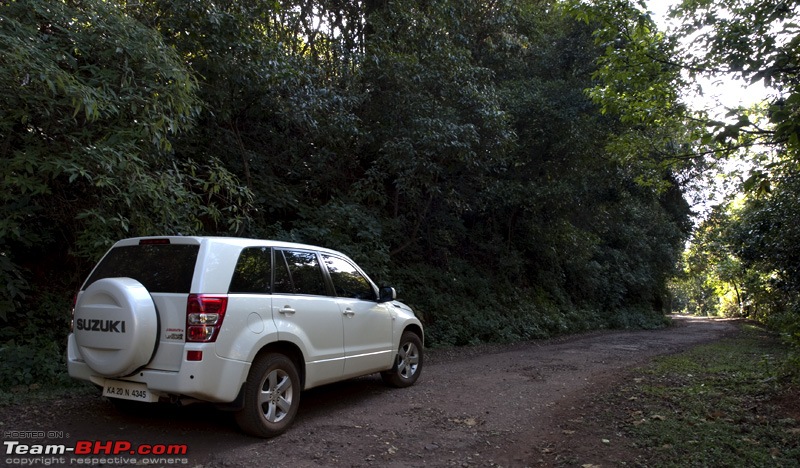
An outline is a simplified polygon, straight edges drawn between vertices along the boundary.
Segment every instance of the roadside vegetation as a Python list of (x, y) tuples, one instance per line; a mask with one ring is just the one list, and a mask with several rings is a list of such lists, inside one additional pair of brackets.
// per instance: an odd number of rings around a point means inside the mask
[(612, 425), (624, 436), (637, 466), (748, 466), (753, 467), (794, 466), (800, 458), (800, 405), (796, 398), (800, 385), (800, 372), (796, 358), (778, 337), (759, 326), (744, 323), (739, 334), (680, 354), (658, 358), (652, 364), (633, 373), (631, 380), (613, 394), (603, 397), (604, 407), (614, 408)]
[[(73, 296), (90, 269), (115, 239), (141, 235), (194, 234), (250, 236), (325, 245), (348, 253), (382, 283), (394, 285), (426, 324), (426, 345), (445, 346), (526, 340), (595, 329), (662, 326), (670, 309), (711, 314), (705, 304), (738, 290), (736, 313), (766, 322), (797, 343), (800, 323), (797, 238), (799, 122), (797, 4), (735, 1), (687, 2), (675, 14), (685, 20), (677, 31), (660, 31), (640, 1), (537, 0), (478, 2), (467, 0), (330, 2), (326, 0), (238, 1), (18, 0), (0, 3), (0, 301), (0, 390), (33, 389), (64, 384), (64, 352)], [(707, 265), (682, 252), (694, 229), (689, 194), (733, 154), (748, 160), (752, 169), (736, 187), (745, 201), (743, 211), (719, 208), (726, 216), (718, 243), (693, 242)], [(732, 109), (726, 119), (689, 107), (682, 97), (697, 75), (732, 76), (766, 84), (774, 93), (757, 109)], [(709, 218), (697, 232), (704, 233), (717, 218)], [(698, 49), (682, 46), (692, 36)]]

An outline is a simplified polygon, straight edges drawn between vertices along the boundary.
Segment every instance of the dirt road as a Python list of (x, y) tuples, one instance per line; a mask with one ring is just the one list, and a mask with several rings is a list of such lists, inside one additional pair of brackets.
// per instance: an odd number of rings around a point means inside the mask
[[(519, 345), (429, 352), (423, 373), (416, 386), (406, 389), (386, 388), (376, 375), (312, 390), (303, 394), (297, 422), (284, 436), (269, 440), (259, 440), (240, 434), (229, 414), (203, 406), (164, 409), (152, 414), (124, 415), (98, 396), (67, 399), (40, 404), (0, 410), (5, 457), (0, 464), (12, 464), (23, 456), (7, 453), (7, 439), (27, 444), (63, 444), (69, 448), (79, 441), (129, 441), (132, 445), (185, 444), (188, 452), (172, 461), (164, 458), (154, 465), (187, 464), (194, 467), (310, 466), (530, 466), (551, 465), (560, 445), (581, 446), (580, 463), (603, 465), (608, 441), (602, 442), (604, 428), (596, 426), (586, 409), (592, 406), (592, 395), (611, 390), (627, 378), (627, 370), (660, 355), (677, 352), (720, 338), (737, 328), (730, 322), (678, 317), (675, 326), (664, 330), (598, 332), (561, 339), (527, 343)], [(130, 457), (104, 461), (120, 463), (147, 457)], [(69, 454), (64, 460), (69, 463), (80, 457)], [(22, 435), (10, 431), (44, 431)], [(573, 430), (563, 430), (569, 421), (573, 423)]]

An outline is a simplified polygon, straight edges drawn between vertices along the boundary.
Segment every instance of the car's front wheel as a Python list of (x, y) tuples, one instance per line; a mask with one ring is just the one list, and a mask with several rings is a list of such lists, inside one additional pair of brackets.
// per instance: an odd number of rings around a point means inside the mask
[(236, 413), (236, 420), (241, 429), (248, 434), (260, 437), (274, 437), (284, 432), (292, 423), (298, 410), (301, 390), (299, 377), (295, 364), (287, 356), (272, 353), (257, 357), (250, 370), (244, 391), (244, 408)]
[(413, 385), (419, 377), (422, 370), (423, 360), (423, 353), (422, 342), (418, 335), (410, 331), (407, 331), (402, 334), (395, 362), (395, 366), (390, 370), (380, 374), (384, 382), (392, 386), (401, 388)]

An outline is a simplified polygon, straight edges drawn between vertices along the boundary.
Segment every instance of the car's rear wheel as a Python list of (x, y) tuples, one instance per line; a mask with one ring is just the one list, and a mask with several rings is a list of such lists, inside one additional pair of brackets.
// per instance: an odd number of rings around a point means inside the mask
[(401, 388), (413, 385), (419, 377), (422, 370), (423, 360), (423, 353), (422, 342), (418, 335), (410, 331), (406, 331), (402, 335), (395, 360), (395, 364), (391, 370), (380, 374), (384, 382), (392, 386)]
[(244, 391), (244, 408), (236, 413), (236, 420), (242, 430), (247, 433), (259, 437), (274, 437), (284, 432), (292, 423), (298, 410), (300, 398), (300, 380), (295, 364), (287, 357), (281, 354), (270, 353), (257, 357), (250, 370)]

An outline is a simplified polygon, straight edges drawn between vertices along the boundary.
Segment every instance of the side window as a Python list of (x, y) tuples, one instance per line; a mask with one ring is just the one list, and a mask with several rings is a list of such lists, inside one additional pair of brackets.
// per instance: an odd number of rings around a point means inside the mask
[(327, 295), (321, 268), (315, 252), (302, 251), (276, 250), (276, 261), (274, 287), (274, 292), (279, 293), (318, 295)]
[(270, 293), (271, 289), (270, 285), (271, 279), (271, 252), (269, 247), (250, 247), (242, 250), (239, 257), (231, 282), (229, 292), (234, 293)]
[(377, 300), (376, 293), (367, 278), (353, 265), (341, 258), (325, 255), (323, 255), (323, 260), (329, 272), (337, 296), (351, 298), (366, 300)]

